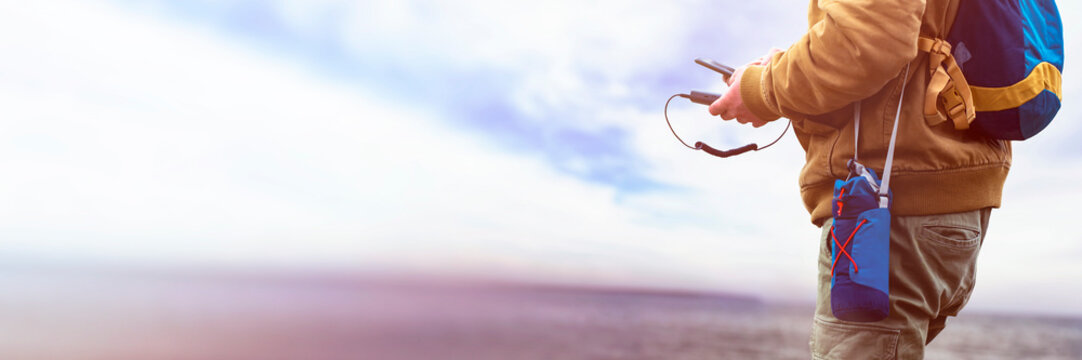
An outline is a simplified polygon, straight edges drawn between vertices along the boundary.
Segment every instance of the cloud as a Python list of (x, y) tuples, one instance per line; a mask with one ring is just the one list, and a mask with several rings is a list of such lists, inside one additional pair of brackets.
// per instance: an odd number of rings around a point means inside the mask
[[(486, 134), (443, 121), (440, 107), (415, 106), (370, 88), (340, 83), (310, 73), (287, 58), (275, 58), (216, 35), (212, 30), (169, 23), (99, 5), (73, 3), (57, 14), (47, 5), (27, 5), (4, 22), (5, 32), (27, 27), (45, 17), (52, 19), (35, 37), (5, 41), (1, 93), (8, 106), (1, 144), (5, 156), (0, 163), (11, 174), (0, 180), (0, 194), (7, 200), (0, 208), (6, 257), (233, 266), (259, 265), (357, 267), (395, 266), (424, 269), (461, 269), (593, 281), (743, 288), (780, 283), (788, 275), (773, 270), (738, 278), (725, 275), (772, 253), (749, 238), (750, 231), (733, 234), (741, 242), (731, 243), (699, 225), (667, 214), (699, 205), (694, 194), (684, 194), (688, 207), (674, 207), (662, 197), (630, 197), (605, 182), (585, 181), (553, 166), (545, 154), (505, 151)], [(646, 115), (624, 109), (609, 112), (641, 122)], [(696, 215), (707, 220), (715, 216), (708, 211)]]
[[(558, 1), (539, 3), (514, 3), (473, 0), (449, 3), (434, 1), (378, 1), (370, 2), (320, 1), (315, 3), (232, 1), (193, 5), (188, 2), (161, 1), (149, 7), (166, 15), (221, 29), (291, 57), (297, 57), (337, 78), (348, 77), (376, 87), (388, 93), (446, 113), (441, 119), (485, 133), (508, 151), (541, 154), (556, 168), (585, 180), (616, 186), (626, 191), (655, 190), (666, 186), (641, 174), (642, 150), (629, 147), (628, 118), (611, 116), (618, 107), (656, 115), (661, 99), (690, 86), (719, 85), (716, 76), (690, 63), (692, 57), (728, 53), (730, 63), (755, 56), (767, 47), (731, 33), (748, 20), (740, 18), (718, 21), (735, 3), (688, 1), (676, 3), (596, 1), (592, 2)], [(743, 4), (741, 10), (753, 15), (780, 13), (778, 4)], [(783, 12), (801, 19), (803, 8)], [(768, 41), (781, 28), (775, 27), (761, 38)], [(703, 42), (720, 44), (702, 49)]]

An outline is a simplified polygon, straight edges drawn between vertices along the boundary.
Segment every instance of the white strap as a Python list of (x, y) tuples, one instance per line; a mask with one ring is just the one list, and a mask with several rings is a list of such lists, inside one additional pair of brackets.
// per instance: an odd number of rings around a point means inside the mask
[(861, 119), (861, 107), (862, 101), (857, 101), (854, 106), (854, 153), (853, 157), (854, 161), (859, 161), (859, 126)]
[(903, 79), (903, 84), (894, 122), (886, 160), (884, 167), (884, 172), (881, 185), (879, 191), (879, 208), (888, 208), (889, 199), (888, 197), (889, 191), (889, 185), (896, 142), (896, 138), (900, 117), (900, 113), (904, 98), (904, 93), (906, 89), (910, 67), (908, 63), (906, 69)]

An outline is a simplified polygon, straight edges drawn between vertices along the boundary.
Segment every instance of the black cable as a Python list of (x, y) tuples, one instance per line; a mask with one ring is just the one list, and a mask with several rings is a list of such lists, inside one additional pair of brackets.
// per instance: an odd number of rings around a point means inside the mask
[(688, 94), (675, 94), (669, 98), (666, 102), (664, 110), (664, 115), (666, 122), (674, 136), (685, 146), (693, 150), (701, 150), (705, 147), (709, 153), (713, 154), (720, 157), (726, 157), (739, 154), (749, 150), (759, 151), (767, 148), (777, 143), (787, 132), (791, 125), (791, 120), (787, 122), (786, 126), (782, 133), (772, 142), (762, 147), (759, 147), (753, 143), (740, 148), (728, 151), (718, 151), (701, 142), (697, 142), (695, 146), (688, 145), (685, 141), (682, 140), (672, 127), (667, 115), (667, 108), (672, 99), (679, 97), (692, 99)]
[(670, 122), (667, 116), (667, 108), (672, 99), (679, 97), (689, 98), (689, 96), (685, 94), (675, 94), (669, 98), (665, 105), (664, 113), (665, 119), (670, 129), (675, 137), (684, 145), (689, 148), (693, 150), (699, 150), (699, 148), (695, 147), (689, 145), (680, 138), (672, 127)]
[(788, 121), (786, 127), (780, 135), (772, 142), (767, 145), (766, 145), (755, 150), (757, 151), (762, 150), (771, 146), (778, 142), (786, 133), (789, 128), (791, 125), (791, 121), (792, 120)]

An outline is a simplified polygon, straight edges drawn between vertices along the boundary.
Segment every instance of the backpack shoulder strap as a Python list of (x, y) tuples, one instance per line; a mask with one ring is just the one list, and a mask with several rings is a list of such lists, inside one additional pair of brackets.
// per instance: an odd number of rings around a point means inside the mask
[(968, 129), (970, 123), (976, 118), (976, 111), (970, 86), (966, 80), (951, 51), (951, 44), (943, 39), (923, 37), (918, 38), (918, 50), (929, 53), (929, 70), (931, 77), (929, 81), (925, 95), (924, 108), (924, 115), (929, 124), (934, 126), (950, 118), (957, 130)]

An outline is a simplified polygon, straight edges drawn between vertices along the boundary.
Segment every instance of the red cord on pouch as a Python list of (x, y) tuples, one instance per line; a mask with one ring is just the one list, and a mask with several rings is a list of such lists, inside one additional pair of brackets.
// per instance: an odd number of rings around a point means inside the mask
[(849, 244), (859, 229), (867, 220), (862, 220), (849, 236), (844, 244), (839, 244), (839, 243), (835, 234), (834, 228), (832, 225), (831, 232), (831, 236), (835, 245), (840, 245), (838, 256), (833, 259), (831, 269), (831, 275), (833, 278), (835, 268), (838, 260), (842, 254), (845, 254), (846, 256), (851, 262), (853, 266), (854, 272), (859, 272), (857, 265), (851, 255), (845, 250), (845, 246)]
[(843, 201), (841, 200), (843, 195), (844, 195), (845, 189), (846, 188), (842, 188), (839, 193), (837, 200), (838, 209), (837, 216), (841, 217), (842, 209), (844, 205)]

